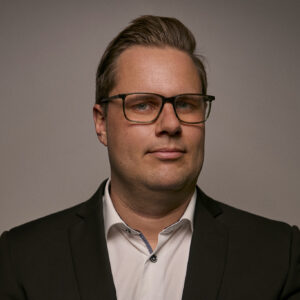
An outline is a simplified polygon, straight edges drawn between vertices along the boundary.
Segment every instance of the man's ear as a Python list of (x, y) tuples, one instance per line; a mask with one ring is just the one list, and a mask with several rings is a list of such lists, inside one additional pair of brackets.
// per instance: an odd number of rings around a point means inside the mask
[(107, 140), (106, 121), (106, 116), (105, 107), (98, 104), (95, 104), (93, 108), (93, 117), (95, 125), (95, 129), (99, 140), (103, 145), (107, 146)]

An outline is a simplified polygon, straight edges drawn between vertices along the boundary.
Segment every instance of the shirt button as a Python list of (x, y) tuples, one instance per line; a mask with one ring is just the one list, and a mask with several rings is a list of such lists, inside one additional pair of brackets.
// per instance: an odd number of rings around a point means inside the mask
[(150, 258), (150, 260), (152, 263), (156, 263), (157, 261), (157, 256), (156, 255), (152, 255)]

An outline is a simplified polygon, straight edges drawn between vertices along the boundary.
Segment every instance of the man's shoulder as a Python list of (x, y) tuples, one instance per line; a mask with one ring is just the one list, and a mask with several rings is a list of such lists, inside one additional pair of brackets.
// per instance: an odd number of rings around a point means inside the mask
[(10, 239), (22, 241), (33, 240), (46, 237), (63, 235), (69, 227), (77, 223), (81, 220), (83, 216), (91, 213), (98, 209), (101, 204), (100, 199), (101, 199), (101, 195), (105, 182), (103, 182), (98, 189), (89, 199), (82, 202), (73, 206), (28, 222), (24, 224), (14, 227), (5, 233), (10, 235)]
[(272, 219), (234, 207), (223, 202), (218, 201), (204, 194), (201, 200), (203, 205), (210, 213), (215, 212), (215, 219), (223, 228), (227, 230), (231, 240), (231, 242), (240, 244), (243, 240), (246, 246), (252, 243), (277, 247), (289, 247), (291, 241), (295, 235), (299, 237), (300, 235), (299, 230), (296, 226), (292, 226), (282, 221)]
[(14, 235), (23, 234), (29, 233), (40, 232), (46, 233), (51, 231), (62, 230), (67, 226), (77, 221), (76, 215), (79, 210), (86, 205), (88, 200), (71, 207), (61, 210), (33, 220), (17, 226), (9, 230), (10, 233)]
[(276, 220), (263, 216), (235, 207), (223, 202), (214, 199), (206, 195), (202, 192), (204, 197), (201, 197), (201, 201), (205, 208), (212, 213), (213, 212), (217, 221), (224, 225), (228, 229), (235, 232), (246, 232), (255, 234), (259, 235), (260, 233), (265, 235), (267, 232), (271, 235), (285, 234), (289, 233), (290, 234), (292, 226), (282, 221)]

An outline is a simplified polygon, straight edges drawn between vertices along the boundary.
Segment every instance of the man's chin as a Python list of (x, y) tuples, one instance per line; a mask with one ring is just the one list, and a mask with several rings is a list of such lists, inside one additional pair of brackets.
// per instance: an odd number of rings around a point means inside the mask
[(180, 177), (182, 178), (168, 178), (159, 176), (151, 180), (147, 181), (145, 185), (152, 191), (156, 191), (161, 192), (165, 191), (166, 192), (177, 192), (188, 186), (188, 181), (191, 181)]
[(143, 180), (145, 185), (149, 190), (154, 191), (170, 191), (177, 192), (181, 190), (195, 186), (200, 171), (195, 168), (187, 168), (187, 165), (178, 164), (180, 165), (172, 164), (168, 165), (164, 164), (157, 167), (153, 167), (151, 171), (143, 173), (143, 179), (141, 176), (138, 180)]

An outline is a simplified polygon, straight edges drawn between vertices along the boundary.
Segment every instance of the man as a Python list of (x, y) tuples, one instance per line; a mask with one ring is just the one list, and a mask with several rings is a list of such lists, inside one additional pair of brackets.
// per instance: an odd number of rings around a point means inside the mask
[(209, 116), (211, 103), (215, 97), (207, 95), (206, 74), (201, 60), (194, 54), (195, 46), (194, 38), (188, 29), (176, 19), (150, 16), (144, 16), (135, 20), (109, 44), (98, 67), (96, 101), (94, 108), (95, 127), (100, 142), (107, 147), (111, 169), (110, 179), (104, 182), (91, 199), (72, 208), (18, 227), (2, 234), (0, 250), (0, 300), (25, 299), (35, 300), (40, 299), (80, 299), (84, 300), (101, 299), (162, 299), (166, 300), (193, 299), (250, 299), (274, 300), (279, 299), (300, 300), (300, 234), (298, 229), (283, 223), (269, 220), (233, 208), (209, 198), (195, 185), (202, 167), (204, 155), (205, 122)]

